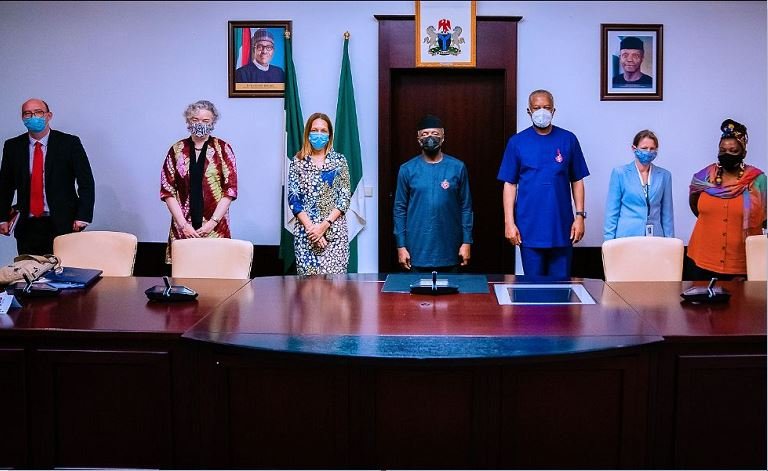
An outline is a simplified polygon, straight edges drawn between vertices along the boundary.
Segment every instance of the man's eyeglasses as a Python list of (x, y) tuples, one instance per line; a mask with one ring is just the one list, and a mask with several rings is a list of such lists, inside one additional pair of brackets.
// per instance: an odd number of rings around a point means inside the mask
[(269, 52), (273, 51), (274, 50), (274, 46), (270, 45), (258, 45), (258, 43), (255, 47), (256, 50), (259, 51), (263, 50)]
[(34, 116), (40, 118), (44, 117), (47, 112), (48, 111), (40, 110), (37, 110), (33, 111), (23, 111), (22, 116), (25, 120)]

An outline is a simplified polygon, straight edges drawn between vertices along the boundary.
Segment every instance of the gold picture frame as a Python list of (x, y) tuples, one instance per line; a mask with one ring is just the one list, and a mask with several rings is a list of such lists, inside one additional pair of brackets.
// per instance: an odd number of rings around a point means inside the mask
[(415, 0), (415, 41), (416, 67), (476, 67), (476, 1), (423, 1)]
[(601, 24), (601, 101), (663, 101), (663, 24)]
[(285, 90), (285, 34), (291, 32), (292, 22), (287, 20), (282, 21), (228, 21), (229, 55), (228, 68), (229, 98), (246, 97), (283, 97)]

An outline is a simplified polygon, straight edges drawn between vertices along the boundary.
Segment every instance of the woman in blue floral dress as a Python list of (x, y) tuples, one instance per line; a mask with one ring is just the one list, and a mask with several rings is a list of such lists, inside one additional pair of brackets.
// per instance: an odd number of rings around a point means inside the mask
[(350, 204), (351, 195), (349, 170), (345, 156), (333, 150), (333, 128), (329, 117), (322, 113), (314, 113), (309, 118), (305, 127), (302, 147), (289, 166), (288, 201), (296, 220), (294, 231), (294, 245), (298, 275), (326, 274), (339, 274), (347, 272), (349, 256), (348, 230), (345, 214)]

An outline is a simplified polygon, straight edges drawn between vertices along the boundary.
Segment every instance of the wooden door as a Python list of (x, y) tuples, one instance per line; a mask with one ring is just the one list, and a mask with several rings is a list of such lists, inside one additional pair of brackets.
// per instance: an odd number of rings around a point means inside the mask
[(514, 249), (504, 240), (502, 185), (496, 178), (506, 140), (516, 131), (516, 29), (518, 18), (477, 18), (477, 68), (414, 68), (414, 17), (377, 17), (380, 24), (379, 75), (380, 82), (379, 181), (379, 273), (398, 271), (393, 230), (392, 213), (397, 175), (400, 165), (421, 152), (415, 139), (417, 123), (422, 116), (429, 113), (440, 117), (446, 129), (444, 152), (461, 160), (467, 165), (473, 201), (474, 221), (472, 261), (468, 271), (479, 273), (514, 273)]
[[(504, 147), (503, 114), (504, 77), (502, 71), (477, 71), (450, 69), (410, 69), (393, 72), (392, 103), (392, 151), (390, 155), (391, 170), (388, 176), (392, 186), (386, 196), (394, 193), (399, 166), (420, 152), (416, 138), (417, 123), (424, 114), (430, 113), (441, 117), (446, 132), (443, 152), (462, 160), (467, 166), (473, 200), (474, 222), (472, 260), (469, 268), (474, 272), (489, 273), (503, 272), (499, 255), (504, 248), (503, 221), (501, 210), (501, 196), (502, 186), (496, 177)], [(392, 234), (392, 214), (393, 196), (380, 203), (379, 210), (390, 216), (389, 234)], [(390, 236), (385, 254), (395, 254), (394, 238)]]

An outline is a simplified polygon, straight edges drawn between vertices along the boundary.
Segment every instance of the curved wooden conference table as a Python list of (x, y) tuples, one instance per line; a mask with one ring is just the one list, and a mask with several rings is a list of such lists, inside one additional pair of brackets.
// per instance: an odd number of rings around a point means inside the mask
[(489, 276), (489, 293), (437, 297), (381, 292), (385, 275), (351, 275), (339, 277), (268, 277), (249, 280), (173, 280), (197, 290), (201, 296), (193, 303), (159, 304), (146, 301), (143, 291), (161, 280), (150, 278), (103, 278), (87, 290), (72, 290), (53, 300), (28, 300), (22, 309), (0, 317), (0, 387), (9, 406), (0, 427), (0, 466), (33, 467), (289, 468), (386, 468), (411, 467), (466, 468), (727, 468), (766, 467), (766, 282), (723, 282), (733, 295), (728, 305), (681, 304), (679, 294), (693, 283), (607, 283), (597, 280), (579, 280), (597, 303), (593, 305), (499, 306), (492, 288), (495, 283), (527, 283), (525, 279), (507, 275)]

